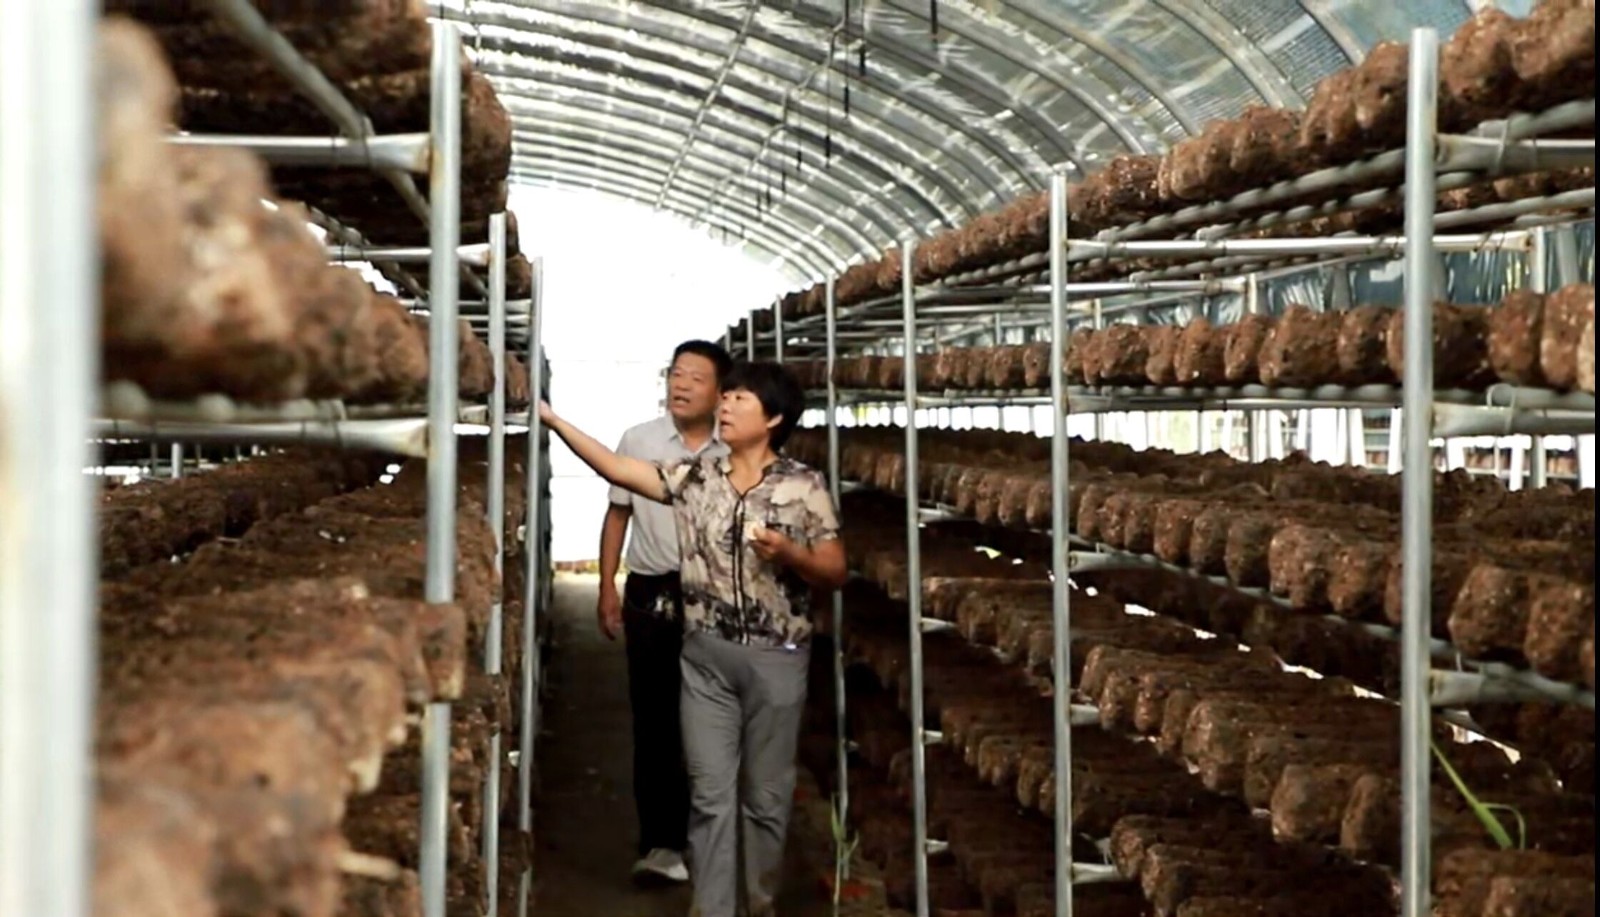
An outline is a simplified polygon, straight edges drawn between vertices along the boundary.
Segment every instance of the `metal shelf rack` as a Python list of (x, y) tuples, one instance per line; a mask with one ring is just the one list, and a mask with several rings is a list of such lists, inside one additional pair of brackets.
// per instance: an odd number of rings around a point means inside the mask
[[(1399, 407), (1404, 411), (1404, 557), (1417, 560), (1431, 556), (1432, 440), (1436, 437), (1557, 433), (1594, 434), (1593, 396), (1496, 387), (1486, 392), (1433, 391), (1431, 329), (1437, 255), (1443, 252), (1513, 251), (1536, 257), (1535, 284), (1543, 286), (1544, 229), (1594, 215), (1594, 189), (1435, 215), (1435, 194), (1496, 176), (1539, 168), (1593, 166), (1594, 141), (1540, 141), (1539, 135), (1594, 127), (1594, 102), (1590, 99), (1484, 126), (1474, 136), (1439, 136), (1433, 121), (1437, 88), (1437, 36), (1421, 29), (1412, 38), (1411, 119), (1404, 149), (1075, 241), (1068, 236), (1065, 172), (1050, 177), (1049, 243), (1046, 252), (918, 287), (912, 271), (901, 271), (900, 293), (839, 308), (833, 279), (826, 282), (822, 315), (787, 316), (775, 305), (770, 329), (761, 330), (754, 311), (723, 337), (751, 357), (822, 353), (826, 362), (826, 393), (813, 406), (826, 410), (829, 476), (836, 501), (845, 484), (839, 480), (838, 408), (848, 404), (897, 405), (904, 415), (906, 493), (917, 493), (917, 410), (955, 406), (1053, 406), (1053, 415), (1164, 411), (1245, 410), (1253, 413), (1246, 440), (1254, 458), (1265, 443), (1265, 411), (1293, 409)], [(1102, 323), (1113, 308), (1134, 310), (1222, 293), (1244, 293), (1248, 311), (1260, 311), (1260, 281), (1270, 276), (1376, 258), (1405, 260), (1406, 366), (1425, 368), (1408, 374), (1404, 385), (1309, 389), (1134, 389), (1069, 386), (1064, 376), (1065, 341), (1072, 322)], [(1494, 663), (1469, 665), (1428, 631), (1429, 562), (1406, 563), (1404, 623), (1400, 630), (1360, 624), (1401, 642), (1403, 651), (1404, 917), (1425, 917), (1429, 908), (1427, 729), (1434, 705), (1550, 697), (1593, 707), (1593, 693)], [(920, 342), (919, 319), (954, 328), (936, 339), (942, 342), (993, 332), (996, 344), (1008, 322), (1050, 329), (1052, 378), (1048, 391), (919, 393), (909, 366), (902, 391), (841, 391), (832, 377), (841, 347), (863, 347), (910, 358)], [(922, 701), (919, 521), (917, 501), (908, 499), (906, 526), (910, 615), (910, 656), (917, 916), (928, 917), (927, 856), (943, 847), (927, 836), (924, 755), (928, 741)], [(1070, 671), (1070, 572), (1095, 566), (1162, 564), (1157, 560), (1070, 542), (1065, 522), (1069, 444), (1058, 422), (1052, 444), (1055, 671)], [(1402, 200), (1406, 219), (1403, 233), (1379, 237), (1231, 239), (1239, 232)], [(1058, 691), (1056, 695), (1057, 850), (1067, 850), (1071, 833), (1070, 692)], [(836, 597), (834, 664), (840, 818), (848, 815), (842, 607)], [(1174, 267), (1128, 273), (1126, 280), (1074, 283), (1070, 269), (1132, 257), (1174, 259)], [(1057, 856), (1056, 914), (1071, 917), (1074, 873), (1070, 858)], [(916, 239), (904, 240), (899, 263), (915, 264)], [(1159, 241), (1148, 236), (1189, 232), (1193, 238)], [(1473, 671), (1435, 669), (1435, 658)], [(1473, 233), (1472, 227), (1508, 223), (1509, 228)], [(1102, 299), (1134, 297), (1104, 309)]]
[[(427, 405), (360, 407), (308, 400), (255, 408), (216, 395), (178, 404), (152, 400), (135, 386), (113, 385), (96, 395), (97, 363), (87, 345), (97, 317), (91, 74), (97, 8), (81, 3), (23, 5), (4, 32), (5, 58), (19, 67), (3, 84), (7, 115), (42, 125), (38, 130), (5, 133), (6, 265), (0, 290), (0, 320), (8, 340), (31, 342), (3, 361), (0, 388), (0, 492), (5, 493), (0, 537), (0, 650), (7, 689), (0, 692), (0, 780), (7, 817), (0, 829), (0, 911), (71, 916), (89, 914), (93, 807), (91, 730), (94, 687), (95, 561), (90, 444), (95, 437), (240, 444), (315, 443), (377, 450), (428, 459), (425, 600), (441, 604), (455, 600), (456, 424), (488, 424), (490, 431), (489, 517), (499, 548), (496, 567), (504, 555), (505, 344), (508, 331), (528, 344), (529, 383), (536, 405), (548, 377), (540, 336), (542, 264), (536, 263), (534, 299), (507, 310), (505, 214), (493, 216), (490, 245), (460, 246), (461, 44), (454, 22), (432, 22), (430, 125), (426, 133), (384, 136), (246, 0), (208, 0), (207, 9), (331, 120), (340, 138), (176, 135), (173, 144), (250, 149), (274, 164), (366, 167), (385, 177), (429, 231), (428, 247), (376, 248), (329, 216), (312, 212), (334, 242), (330, 256), (367, 258), (399, 287), (425, 297), (430, 318)], [(520, 827), (530, 829), (529, 784), (540, 678), (536, 620), (549, 599), (546, 436), (530, 410), (524, 559), (527, 577), (522, 733), (518, 750)], [(424, 915), (444, 917), (446, 884), (451, 705), (428, 703), (422, 718), (423, 775), (419, 867)], [(489, 406), (458, 406), (458, 290), (463, 281), (485, 301), (464, 311), (484, 317), (494, 363), (494, 385)], [(498, 912), (498, 736), (494, 738), (483, 825), (488, 915)], [(503, 609), (492, 608), (485, 668), (498, 675)], [(424, 200), (412, 175), (428, 175), (432, 193)], [(399, 265), (428, 264), (425, 283)], [(524, 909), (532, 877), (520, 876)], [(470, 268), (488, 267), (490, 284)]]

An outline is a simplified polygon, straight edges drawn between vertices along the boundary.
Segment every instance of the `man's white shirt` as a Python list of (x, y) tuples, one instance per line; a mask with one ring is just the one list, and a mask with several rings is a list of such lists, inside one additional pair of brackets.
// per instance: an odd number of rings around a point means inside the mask
[[(614, 485), (609, 492), (612, 505), (631, 507), (632, 517), (625, 558), (628, 571), (648, 575), (658, 575), (675, 572), (681, 567), (675, 518), (671, 507), (637, 495)], [(616, 449), (617, 454), (655, 463), (673, 463), (698, 456), (718, 456), (728, 451), (715, 434), (697, 451), (687, 447), (670, 414), (630, 427), (622, 436)]]

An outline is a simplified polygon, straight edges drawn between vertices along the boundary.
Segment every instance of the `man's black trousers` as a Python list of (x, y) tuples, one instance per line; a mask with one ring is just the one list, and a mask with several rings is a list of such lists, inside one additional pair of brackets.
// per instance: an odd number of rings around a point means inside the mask
[(689, 796), (680, 725), (681, 655), (683, 643), (683, 602), (677, 573), (658, 576), (629, 574), (624, 587), (623, 614), (633, 732), (633, 789), (640, 829), (639, 855), (658, 848), (681, 852), (686, 849)]

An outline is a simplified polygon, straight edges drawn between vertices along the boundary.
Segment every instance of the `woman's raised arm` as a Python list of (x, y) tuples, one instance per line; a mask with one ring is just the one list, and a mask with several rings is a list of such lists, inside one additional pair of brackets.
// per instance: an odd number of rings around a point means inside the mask
[(557, 416), (547, 403), (540, 403), (539, 408), (541, 422), (563, 440), (581, 460), (610, 483), (652, 500), (667, 503), (668, 496), (663, 484), (659, 468), (653, 463), (617, 454), (603, 444)]

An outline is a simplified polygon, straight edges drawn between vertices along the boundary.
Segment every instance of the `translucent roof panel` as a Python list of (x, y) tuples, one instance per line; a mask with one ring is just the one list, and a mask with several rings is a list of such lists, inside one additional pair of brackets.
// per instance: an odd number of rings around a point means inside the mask
[[(1452, 32), (1483, 0), (858, 0), (660, 0), (450, 0), (443, 15), (463, 21), (474, 60), (496, 85), (515, 126), (514, 180), (544, 186), (589, 188), (649, 205), (712, 229), (781, 265), (796, 280), (816, 280), (854, 261), (876, 256), (906, 234), (927, 235), (1042, 187), (1051, 168), (1060, 164), (1081, 175), (1124, 153), (1157, 152), (1252, 103), (1298, 108), (1322, 78), (1357, 61), (1378, 41), (1403, 38), (1417, 25)], [(1500, 4), (1519, 13), (1523, 0)]]

